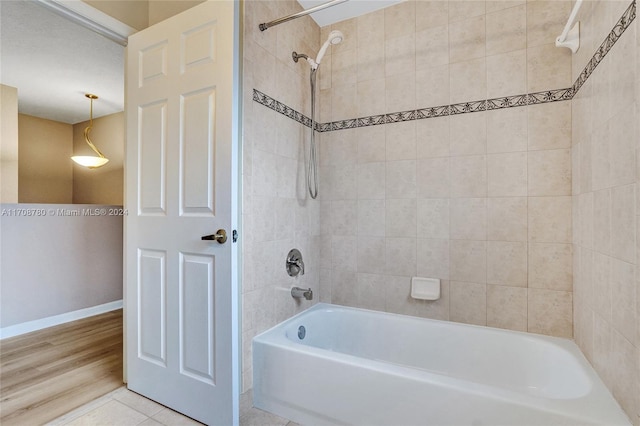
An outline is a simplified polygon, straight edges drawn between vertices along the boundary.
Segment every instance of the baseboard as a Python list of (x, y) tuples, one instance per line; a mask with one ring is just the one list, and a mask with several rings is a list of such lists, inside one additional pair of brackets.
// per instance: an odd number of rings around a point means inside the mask
[(123, 308), (123, 301), (119, 300), (95, 306), (49, 317), (0, 328), (0, 340), (32, 332), (73, 321), (108, 312)]

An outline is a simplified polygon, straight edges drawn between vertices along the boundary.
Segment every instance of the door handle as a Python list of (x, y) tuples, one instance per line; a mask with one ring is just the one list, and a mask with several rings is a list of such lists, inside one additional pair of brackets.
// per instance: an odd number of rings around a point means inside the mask
[(227, 240), (227, 234), (225, 230), (224, 229), (220, 229), (214, 234), (203, 236), (200, 238), (203, 240), (214, 240), (221, 244), (225, 243)]

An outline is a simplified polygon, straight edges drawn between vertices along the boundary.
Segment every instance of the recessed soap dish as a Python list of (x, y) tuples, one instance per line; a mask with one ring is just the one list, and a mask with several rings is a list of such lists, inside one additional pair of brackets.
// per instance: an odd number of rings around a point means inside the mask
[(440, 297), (440, 279), (432, 278), (413, 277), (411, 281), (411, 297), (415, 299), (426, 300), (438, 300)]

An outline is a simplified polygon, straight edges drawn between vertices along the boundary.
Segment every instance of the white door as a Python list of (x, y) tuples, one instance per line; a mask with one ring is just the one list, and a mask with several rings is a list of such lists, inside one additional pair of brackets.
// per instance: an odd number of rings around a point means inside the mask
[[(237, 7), (232, 0), (206, 2), (131, 36), (127, 50), (127, 77), (126, 104), (127, 136), (125, 164), (127, 217), (125, 222), (126, 342), (127, 382), (130, 389), (206, 424), (238, 424), (238, 336), (237, 281), (232, 263), (236, 254), (232, 236), (237, 216), (237, 77), (234, 73), (238, 42)], [(202, 236), (214, 234), (220, 228), (228, 233), (228, 241), (201, 240)]]

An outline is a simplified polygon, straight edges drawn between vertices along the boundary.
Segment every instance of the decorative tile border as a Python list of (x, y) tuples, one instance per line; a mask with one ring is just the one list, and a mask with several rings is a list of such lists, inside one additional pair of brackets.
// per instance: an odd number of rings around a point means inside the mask
[(575, 95), (593, 72), (597, 66), (604, 58), (628, 27), (629, 27), (636, 17), (636, 0), (634, 0), (625, 11), (614, 27), (599, 47), (579, 76), (572, 86), (574, 96)]
[[(568, 88), (560, 89), (461, 103), (411, 110), (324, 123), (314, 122), (314, 129), (319, 132), (325, 132), (409, 121), (507, 108), (561, 101), (571, 100), (624, 32), (631, 24), (636, 16), (636, 0), (634, 0), (602, 43), (572, 86)], [(255, 89), (253, 89), (253, 100), (306, 126), (311, 128), (311, 119), (299, 112)]]

